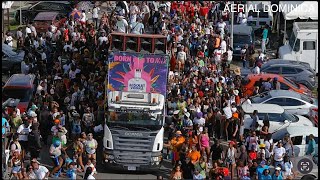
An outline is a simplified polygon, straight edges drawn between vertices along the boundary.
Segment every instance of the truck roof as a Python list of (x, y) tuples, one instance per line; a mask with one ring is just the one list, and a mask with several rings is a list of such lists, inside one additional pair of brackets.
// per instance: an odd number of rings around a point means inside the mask
[(294, 25), (295, 23), (295, 27), (297, 31), (304, 30), (315, 32), (318, 32), (318, 22), (295, 22)]

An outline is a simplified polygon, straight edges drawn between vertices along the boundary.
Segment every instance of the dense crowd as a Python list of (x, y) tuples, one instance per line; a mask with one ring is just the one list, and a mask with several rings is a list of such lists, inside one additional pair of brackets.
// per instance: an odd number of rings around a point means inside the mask
[[(30, 179), (63, 176), (74, 180), (80, 172), (85, 172), (84, 179), (93, 179), (95, 174), (97, 141), (101, 136), (104, 119), (105, 78), (107, 73), (108, 53), (111, 32), (117, 32), (141, 34), (148, 32), (167, 36), (167, 50), (170, 55), (170, 66), (167, 101), (168, 115), (172, 114), (172, 123), (168, 128), (169, 140), (167, 153), (174, 167), (171, 174), (171, 179), (223, 179), (237, 177), (241, 179), (257, 178), (262, 179), (291, 179), (295, 176), (287, 149), (293, 147), (289, 137), (273, 146), (271, 136), (268, 132), (269, 123), (265, 120), (262, 129), (253, 123), (249, 134), (244, 133), (243, 111), (240, 106), (247, 98), (242, 93), (240, 69), (230, 70), (233, 50), (230, 45), (230, 31), (226, 23), (230, 19), (231, 13), (223, 11), (228, 2), (188, 2), (176, 1), (163, 3), (159, 1), (145, 2), (119, 1), (111, 13), (101, 12), (99, 7), (95, 6), (89, 13), (83, 10), (80, 18), (75, 19), (71, 15), (63, 26), (58, 28), (53, 25), (44, 33), (38, 33), (31, 21), (25, 29), (19, 28), (16, 35), (17, 47), (26, 51), (26, 56), (21, 65), (22, 73), (36, 75), (36, 91), (26, 113), (20, 113), (19, 109), (4, 108), (2, 122), (6, 121), (10, 125), (11, 139), (5, 146), (10, 149), (10, 164), (13, 176), (19, 179)], [(241, 58), (245, 67), (259, 67), (266, 58), (262, 51), (257, 58), (252, 58), (247, 46), (243, 46)], [(38, 162), (40, 152), (43, 146), (50, 146), (49, 154), (54, 163), (54, 168), (50, 170)], [(276, 78), (269, 83), (261, 84), (256, 93), (277, 88)], [(246, 23), (244, 14), (240, 13), (236, 16), (236, 23)], [(230, 146), (225, 150), (220, 143), (221, 138), (227, 140)], [(6, 41), (11, 47), (13, 34), (7, 33)], [(270, 174), (269, 165), (273, 163), (275, 167), (275, 174)], [(252, 117), (257, 123), (259, 112), (255, 111)], [(264, 31), (262, 36), (265, 41), (269, 33)], [(30, 164), (24, 163), (27, 159), (31, 159)], [(98, 19), (99, 13), (103, 16)]]

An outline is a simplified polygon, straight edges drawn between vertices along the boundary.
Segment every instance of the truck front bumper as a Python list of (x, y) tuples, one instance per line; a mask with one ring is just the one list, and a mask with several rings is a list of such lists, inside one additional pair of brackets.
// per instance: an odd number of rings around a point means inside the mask
[(108, 167), (108, 169), (118, 170), (127, 171), (145, 171), (143, 172), (150, 171), (154, 171), (158, 170), (161, 166), (162, 162), (162, 157), (161, 152), (153, 154), (153, 155), (150, 159), (149, 163), (139, 164), (141, 163), (130, 163), (126, 162), (126, 163), (121, 162), (117, 162), (117, 156), (116, 158), (112, 152), (113, 151), (104, 151), (103, 160), (102, 164)]

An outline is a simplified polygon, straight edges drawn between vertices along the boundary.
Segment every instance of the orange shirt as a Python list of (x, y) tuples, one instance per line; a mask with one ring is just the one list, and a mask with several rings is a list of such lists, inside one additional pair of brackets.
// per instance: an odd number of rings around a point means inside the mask
[(170, 141), (171, 146), (172, 144), (173, 150), (177, 150), (177, 149), (181, 148), (182, 144), (185, 142), (185, 138), (182, 136), (178, 137), (179, 138), (175, 137)]
[(195, 163), (196, 162), (200, 159), (201, 155), (199, 151), (190, 151), (192, 152), (188, 153), (188, 157), (190, 158), (191, 163)]
[(214, 40), (217, 40), (215, 42), (215, 46), (213, 47), (218, 48), (220, 47), (220, 45), (221, 39), (218, 37)]
[(193, 142), (193, 137), (190, 137), (189, 140), (189, 148), (190, 148), (198, 143), (198, 138), (196, 135), (195, 138), (196, 143)]

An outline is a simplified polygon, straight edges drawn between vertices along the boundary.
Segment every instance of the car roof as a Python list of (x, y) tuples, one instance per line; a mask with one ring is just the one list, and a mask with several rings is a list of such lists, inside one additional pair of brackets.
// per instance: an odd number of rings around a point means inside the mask
[(284, 97), (282, 96), (288, 97), (292, 97), (296, 98), (301, 99), (301, 94), (297, 93), (293, 91), (287, 90), (271, 90), (270, 92), (269, 90), (269, 95), (270, 93), (271, 97), (277, 97), (281, 96)]
[(6, 87), (13, 86), (20, 87), (18, 86), (23, 87), (27, 87), (32, 88), (33, 86), (33, 84), (32, 84), (35, 78), (35, 75), (27, 74), (29, 75), (21, 74), (13, 74), (6, 83), (4, 87), (4, 88)]
[(245, 113), (253, 113), (254, 110), (257, 110), (259, 114), (260, 113), (276, 113), (280, 114), (284, 112), (284, 110), (281, 106), (273, 104), (250, 104), (244, 103), (246, 104), (242, 104), (242, 107)]
[(52, 20), (60, 13), (56, 12), (42, 12), (38, 13), (34, 19), (34, 21), (41, 20), (39, 21), (44, 20)]
[(279, 80), (283, 78), (281, 75), (268, 73), (264, 73), (262, 74), (248, 74), (248, 76), (246, 76), (250, 79), (254, 79), (252, 78), (258, 79), (262, 78), (266, 79), (269, 78), (273, 79), (275, 77), (279, 78), (277, 79)]
[(310, 68), (310, 64), (306, 62), (302, 62), (294, 60), (277, 59), (270, 59), (269, 61), (262, 65), (262, 67), (266, 67), (272, 65), (277, 65), (281, 66), (285, 64), (285, 65), (298, 66), (306, 67)]
[(285, 134), (287, 134), (288, 133), (291, 137), (303, 135), (308, 135), (312, 134), (316, 137), (318, 137), (318, 128), (316, 127), (308, 127), (307, 131), (305, 126), (288, 126), (288, 127), (281, 129), (274, 133), (272, 136), (273, 139), (277, 139), (278, 140), (283, 138)]

